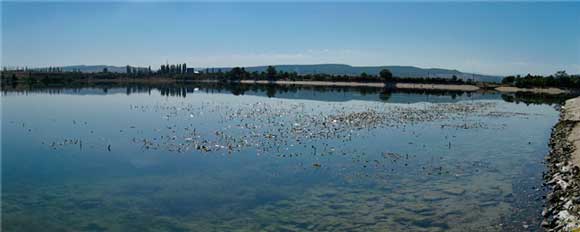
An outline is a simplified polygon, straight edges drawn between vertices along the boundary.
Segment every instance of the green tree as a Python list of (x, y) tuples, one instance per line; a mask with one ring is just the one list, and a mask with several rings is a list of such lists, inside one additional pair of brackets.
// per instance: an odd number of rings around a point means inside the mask
[(244, 68), (237, 67), (233, 67), (228, 74), (230, 81), (236, 81), (240, 80), (246, 76), (246, 72)]
[(276, 80), (277, 72), (275, 68), (276, 67), (271, 66), (268, 66), (266, 72), (267, 76), (270, 81), (274, 81)]
[(513, 84), (516, 78), (513, 76), (508, 76), (502, 79), (502, 84)]
[(381, 78), (384, 82), (392, 81), (393, 77), (393, 75), (390, 70), (386, 69), (382, 69), (379, 74)]
[(567, 71), (558, 71), (555, 73), (555, 77), (558, 78), (568, 77), (569, 75), (565, 72)]

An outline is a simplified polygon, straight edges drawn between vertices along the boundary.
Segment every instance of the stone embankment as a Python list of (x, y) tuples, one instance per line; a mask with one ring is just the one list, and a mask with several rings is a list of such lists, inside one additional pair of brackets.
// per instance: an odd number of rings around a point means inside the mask
[(580, 231), (580, 96), (569, 100), (562, 106), (560, 120), (553, 129), (550, 144), (551, 151), (548, 160), (549, 169), (545, 177), (547, 183), (551, 190), (547, 197), (547, 204), (543, 214), (545, 218), (543, 224), (546, 231)]

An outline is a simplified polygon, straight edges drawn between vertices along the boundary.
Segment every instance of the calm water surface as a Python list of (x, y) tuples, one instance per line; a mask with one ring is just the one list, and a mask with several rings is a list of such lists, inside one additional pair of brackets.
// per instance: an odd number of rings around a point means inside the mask
[(368, 93), (353, 91), (320, 91), (309, 89), (288, 91), (251, 89), (240, 92), (213, 88), (191, 89), (87, 89), (19, 92), (5, 91), (2, 96), (2, 231), (386, 231), (469, 231), (538, 230), (543, 199), (542, 175), (550, 130), (559, 115), (552, 104), (527, 105), (507, 102), (498, 94), (460, 94)]

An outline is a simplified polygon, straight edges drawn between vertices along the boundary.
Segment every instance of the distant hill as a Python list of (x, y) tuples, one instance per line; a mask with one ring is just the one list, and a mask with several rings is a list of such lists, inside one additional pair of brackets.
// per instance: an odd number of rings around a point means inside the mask
[(79, 70), (82, 72), (88, 72), (86, 73), (93, 72), (99, 72), (103, 71), (104, 68), (107, 68), (109, 72), (125, 73), (126, 72), (126, 68), (125, 66), (121, 67), (120, 66), (100, 65), (76, 65), (72, 66), (68, 66), (60, 67), (65, 71), (72, 71)]
[[(489, 82), (501, 82), (503, 77), (499, 76), (485, 75), (480, 74), (466, 73), (456, 70), (436, 68), (420, 68), (412, 66), (353, 66), (342, 64), (316, 64), (312, 65), (272, 65), (279, 71), (292, 72), (296, 72), (299, 74), (312, 74), (323, 73), (335, 75), (348, 75), (350, 76), (359, 75), (364, 72), (371, 75), (378, 75), (381, 69), (389, 69), (395, 76), (404, 78), (415, 77), (431, 77), (450, 78), (454, 75), (461, 79), (465, 80), (472, 79), (476, 81)], [(245, 67), (246, 71), (252, 72), (255, 71), (261, 72), (266, 70), (268, 66), (256, 66), (252, 67)], [(228, 71), (232, 67), (226, 67), (224, 68), (214, 68), (224, 71)]]
[[(82, 72), (91, 73), (98, 72), (102, 72), (104, 68), (107, 68), (109, 72), (122, 73), (126, 73), (126, 66), (120, 66), (100, 65), (74, 65), (72, 66), (68, 66), (58, 67), (63, 69), (63, 71), (74, 71), (79, 70)], [(133, 67), (143, 70), (147, 70), (147, 67)]]

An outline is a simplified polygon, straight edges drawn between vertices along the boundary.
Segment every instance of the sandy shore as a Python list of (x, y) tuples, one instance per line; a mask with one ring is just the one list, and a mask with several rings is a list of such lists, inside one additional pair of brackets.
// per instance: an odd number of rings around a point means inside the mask
[(529, 92), (534, 93), (553, 94), (560, 94), (569, 93), (569, 91), (557, 88), (524, 88), (512, 87), (503, 86), (495, 88), (496, 91), (509, 93), (518, 92)]
[(548, 159), (549, 170), (545, 177), (548, 185), (552, 190), (547, 197), (547, 204), (543, 214), (545, 218), (543, 224), (547, 231), (578, 231), (580, 228), (580, 96), (566, 101), (565, 105), (562, 107), (560, 120), (553, 129), (550, 144), (551, 151)]
[[(260, 80), (259, 81), (247, 80), (242, 80), (241, 83), (250, 84), (272, 84), (270, 83), (281, 85), (296, 85), (319, 86), (335, 86), (358, 87), (372, 87), (383, 88), (385, 85), (382, 83), (373, 83), (351, 82), (337, 82), (315, 81), (276, 81), (272, 82)], [(479, 90), (479, 87), (472, 85), (466, 85), (444, 84), (426, 84), (404, 83), (396, 83), (394, 88), (403, 89), (416, 89), (439, 90), (468, 91), (475, 91)]]

